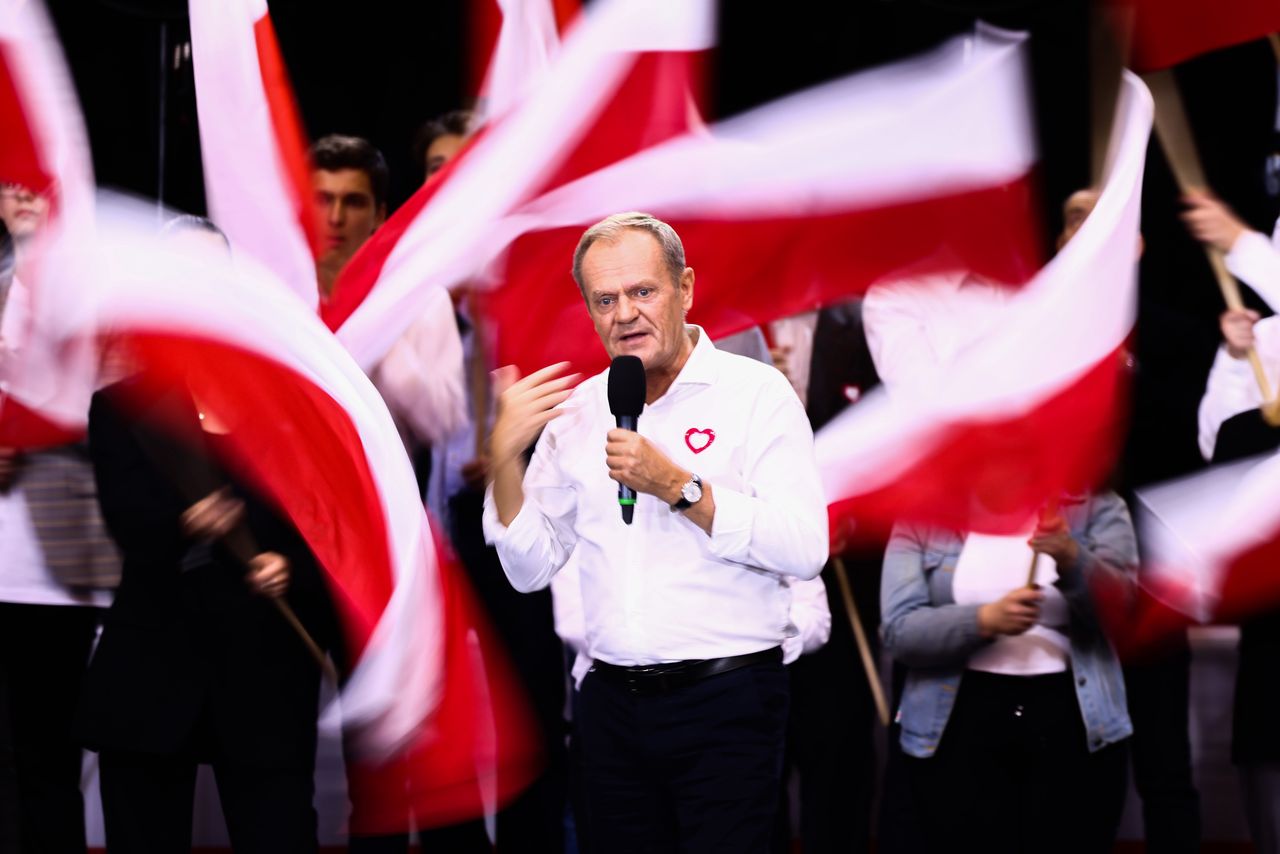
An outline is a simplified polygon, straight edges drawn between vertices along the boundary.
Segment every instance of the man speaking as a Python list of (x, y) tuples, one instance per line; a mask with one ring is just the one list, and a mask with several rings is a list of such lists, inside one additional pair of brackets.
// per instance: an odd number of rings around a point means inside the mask
[[(486, 501), (486, 530), (514, 587), (524, 592), (544, 588), (573, 552), (580, 565), (587, 645), (595, 663), (581, 687), (580, 722), (592, 850), (604, 852), (766, 852), (777, 805), (788, 692), (779, 644), (796, 630), (789, 624), (790, 579), (816, 577), (827, 557), (827, 522), (808, 420), (788, 381), (772, 367), (716, 349), (701, 328), (684, 324), (693, 300), (694, 270), (686, 266), (682, 241), (669, 225), (643, 213), (611, 215), (585, 232), (573, 257), (573, 273), (609, 357), (639, 357), (643, 407), (634, 431), (618, 428), (609, 402), (628, 395), (605, 371), (571, 390), (565, 364), (552, 365), (517, 381), (511, 367), (499, 372), (497, 414), (491, 437), (492, 483)], [(633, 520), (625, 523), (619, 505), (619, 484), (634, 490)], [(526, 472), (522, 452), (538, 439)]]

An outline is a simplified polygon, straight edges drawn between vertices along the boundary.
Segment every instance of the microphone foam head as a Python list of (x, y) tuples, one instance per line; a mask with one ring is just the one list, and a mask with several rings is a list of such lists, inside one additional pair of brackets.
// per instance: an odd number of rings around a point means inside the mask
[(621, 355), (612, 360), (608, 380), (608, 396), (611, 413), (615, 416), (629, 416), (638, 417), (643, 409), (646, 394), (645, 371), (643, 364), (639, 357), (631, 355)]

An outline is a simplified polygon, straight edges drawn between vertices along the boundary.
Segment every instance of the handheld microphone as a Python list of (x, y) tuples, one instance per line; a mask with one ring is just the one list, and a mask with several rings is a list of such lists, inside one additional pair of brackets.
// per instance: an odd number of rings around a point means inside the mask
[[(615, 415), (617, 428), (636, 431), (638, 418), (644, 406), (646, 389), (644, 366), (639, 357), (624, 354), (613, 359), (608, 378), (608, 398), (611, 413)], [(624, 523), (630, 525), (633, 519), (636, 492), (631, 488), (619, 483), (618, 498)]]

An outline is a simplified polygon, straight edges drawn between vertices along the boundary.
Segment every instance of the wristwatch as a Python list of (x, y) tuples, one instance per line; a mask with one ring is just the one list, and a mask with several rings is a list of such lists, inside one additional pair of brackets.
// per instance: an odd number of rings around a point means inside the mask
[(676, 503), (672, 505), (672, 509), (678, 511), (682, 511), (687, 509), (700, 500), (702, 496), (702, 482), (700, 478), (697, 474), (691, 474), (691, 479), (681, 487), (681, 497)]

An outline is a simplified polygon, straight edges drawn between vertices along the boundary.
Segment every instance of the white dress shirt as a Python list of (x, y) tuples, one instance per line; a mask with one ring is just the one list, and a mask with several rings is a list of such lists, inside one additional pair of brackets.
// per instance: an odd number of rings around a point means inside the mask
[(869, 349), (878, 374), (890, 394), (929, 395), (935, 390), (939, 367), (949, 363), (999, 324), (1012, 294), (1008, 289), (980, 280), (968, 274), (959, 272), (924, 276), (870, 288), (863, 304), (863, 321)]
[[(1219, 348), (1209, 375), (1198, 413), (1198, 440), (1201, 453), (1206, 460), (1212, 459), (1218, 433), (1222, 424), (1233, 416), (1260, 407), (1264, 402), (1248, 360), (1232, 358), (1224, 345)], [(1280, 314), (1262, 319), (1254, 327), (1255, 345), (1273, 393), (1277, 387), (1280, 364)]]
[(700, 328), (687, 327), (697, 335), (693, 352), (665, 395), (643, 409), (637, 431), (676, 464), (699, 475), (712, 489), (716, 508), (710, 536), (654, 495), (638, 495), (632, 526), (621, 522), (616, 482), (609, 478), (604, 454), (606, 432), (616, 425), (607, 402), (608, 370), (580, 384), (563, 406), (567, 411), (544, 430), (524, 479), (524, 503), (509, 527), (500, 523), (490, 490), (486, 496), (485, 529), (514, 588), (525, 592), (544, 588), (577, 549), (588, 652), (592, 658), (624, 666), (747, 654), (779, 645), (792, 632), (788, 576), (806, 579), (817, 576), (827, 556), (827, 518), (808, 421), (794, 392), (778, 370), (716, 349)]

